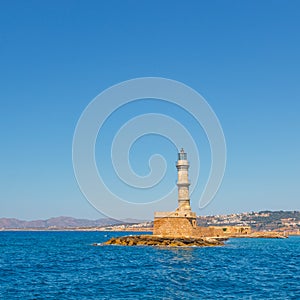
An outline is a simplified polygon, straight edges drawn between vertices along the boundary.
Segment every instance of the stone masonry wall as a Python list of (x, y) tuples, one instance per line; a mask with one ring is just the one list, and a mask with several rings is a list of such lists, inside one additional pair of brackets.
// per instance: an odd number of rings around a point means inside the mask
[(170, 217), (172, 218), (165, 217), (167, 218), (158, 218), (154, 219), (154, 225), (153, 234), (156, 235), (164, 236), (179, 237), (188, 237), (195, 236), (196, 230), (196, 219), (192, 218), (180, 218), (182, 217), (175, 218)]
[(165, 236), (172, 237), (228, 237), (244, 235), (251, 233), (251, 228), (246, 226), (228, 226), (224, 227), (218, 226), (204, 227), (200, 227), (196, 225), (196, 218), (174, 217), (166, 217), (164, 218), (155, 218), (154, 221), (153, 235)]

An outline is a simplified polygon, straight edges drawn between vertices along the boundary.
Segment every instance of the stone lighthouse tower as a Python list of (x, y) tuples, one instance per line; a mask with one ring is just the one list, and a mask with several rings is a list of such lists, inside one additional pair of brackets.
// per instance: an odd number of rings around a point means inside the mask
[(153, 234), (161, 236), (184, 237), (188, 236), (190, 237), (199, 235), (198, 234), (196, 222), (196, 213), (191, 211), (189, 192), (189, 188), (190, 184), (188, 176), (189, 163), (187, 159), (187, 155), (184, 151), (182, 148), (178, 155), (178, 160), (176, 164), (178, 179), (177, 177), (178, 197), (178, 206), (175, 211), (167, 212), (155, 212), (154, 217), (154, 221)]
[(176, 165), (178, 173), (178, 178), (177, 182), (178, 190), (178, 206), (177, 211), (186, 212), (191, 212), (190, 201), (189, 192), (189, 188), (190, 184), (188, 176), (189, 163), (187, 159), (187, 154), (185, 153), (183, 147), (180, 152), (178, 154), (178, 160)]

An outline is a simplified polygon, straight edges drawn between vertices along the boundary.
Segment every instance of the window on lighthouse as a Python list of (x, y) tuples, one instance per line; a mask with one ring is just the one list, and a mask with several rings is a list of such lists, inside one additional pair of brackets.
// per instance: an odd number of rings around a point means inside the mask
[(178, 153), (178, 160), (187, 160), (187, 154), (185, 153), (180, 152), (182, 153)]

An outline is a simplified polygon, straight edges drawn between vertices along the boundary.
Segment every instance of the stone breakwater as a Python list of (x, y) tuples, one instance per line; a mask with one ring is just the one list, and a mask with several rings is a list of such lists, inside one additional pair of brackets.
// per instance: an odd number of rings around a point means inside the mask
[[(211, 238), (186, 238), (182, 237), (178, 238), (170, 237), (162, 237), (150, 235), (138, 235), (134, 236), (128, 236), (112, 238), (100, 245), (110, 245), (133, 246), (152, 246), (175, 247), (179, 247), (194, 246), (201, 247), (216, 246), (220, 246), (225, 245), (223, 241), (228, 239), (219, 239), (219, 240)], [(97, 243), (93, 245), (98, 245)]]
[[(254, 238), (272, 238), (279, 239), (288, 238), (288, 235), (283, 234), (285, 233), (277, 232), (254, 232), (248, 235), (244, 236), (245, 237)], [(239, 237), (243, 237), (243, 236), (237, 236)]]

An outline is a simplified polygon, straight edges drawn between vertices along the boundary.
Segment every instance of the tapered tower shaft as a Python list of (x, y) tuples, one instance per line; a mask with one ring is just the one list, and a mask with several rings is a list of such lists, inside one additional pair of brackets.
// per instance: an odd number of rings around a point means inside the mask
[(183, 147), (180, 152), (178, 154), (178, 160), (176, 165), (178, 173), (178, 178), (177, 182), (178, 190), (178, 206), (177, 210), (180, 211), (191, 211), (190, 202), (189, 192), (189, 188), (190, 184), (188, 176), (189, 163), (187, 159), (187, 154), (185, 153)]

